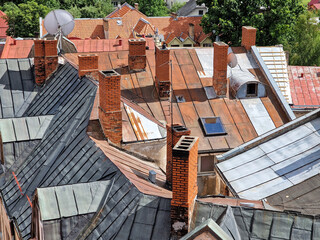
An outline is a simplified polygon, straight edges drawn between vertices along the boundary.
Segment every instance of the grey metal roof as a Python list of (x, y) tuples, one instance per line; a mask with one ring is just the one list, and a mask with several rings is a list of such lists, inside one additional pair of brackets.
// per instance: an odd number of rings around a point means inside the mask
[(311, 239), (319, 239), (320, 235), (320, 218), (306, 215), (302, 215), (297, 213), (281, 212), (240, 207), (234, 207), (210, 204), (197, 201), (195, 209), (195, 216), (194, 220), (195, 226), (198, 226), (208, 219), (212, 219), (233, 239), (302, 239), (306, 240)]
[(189, 0), (185, 5), (178, 10), (178, 15), (181, 16), (188, 16), (197, 6), (196, 0)]
[(32, 69), (32, 59), (0, 59), (0, 118), (7, 118), (18, 117), (22, 116), (24, 112), (35, 96), (37, 92), (35, 85), (34, 77)]
[(293, 121), (258, 138), (228, 153), (222, 155), (217, 158), (221, 161), (217, 166), (222, 175), (230, 186), (233, 193), (242, 198), (254, 200), (262, 199), (284, 190), (300, 183), (318, 174), (320, 169), (320, 111), (317, 110), (311, 113)]
[[(42, 140), (17, 169), (15, 173), (23, 192), (22, 196), (16, 182), (11, 173), (5, 173), (4, 178), (7, 182), (1, 186), (2, 196), (9, 216), (16, 219), (17, 226), (23, 239), (30, 239), (31, 226), (31, 208), (27, 199), (26, 195), (31, 199), (35, 192), (36, 188), (59, 186), (71, 184), (110, 180), (114, 182), (113, 186), (104, 211), (108, 217), (106, 219), (100, 216), (96, 230), (93, 234), (112, 234), (120, 228), (131, 212), (136, 195), (142, 196), (135, 187), (105, 155), (87, 135), (86, 131), (95, 97), (97, 86), (90, 80), (86, 78), (79, 79), (77, 70), (67, 62), (53, 74), (48, 82), (30, 105), (26, 112), (26, 116), (31, 116), (55, 114)], [(57, 232), (62, 231), (63, 236), (71, 236), (70, 239), (74, 239), (81, 227), (87, 224), (86, 220), (77, 216), (66, 217), (64, 221), (58, 223), (54, 221), (45, 226)], [(143, 232), (144, 227), (149, 225), (138, 222), (132, 232)], [(156, 221), (164, 222), (168, 220), (165, 215), (159, 212), (156, 217)], [(79, 226), (74, 228), (76, 232), (70, 230), (77, 219), (81, 222)], [(160, 225), (152, 230), (170, 232), (170, 228), (163, 230), (157, 229)], [(99, 224), (106, 220), (108, 224)]]
[(46, 115), (48, 116), (25, 117), (18, 118), (14, 118), (0, 119), (0, 131), (3, 143), (34, 140), (41, 139), (43, 136), (53, 117), (53, 115)]

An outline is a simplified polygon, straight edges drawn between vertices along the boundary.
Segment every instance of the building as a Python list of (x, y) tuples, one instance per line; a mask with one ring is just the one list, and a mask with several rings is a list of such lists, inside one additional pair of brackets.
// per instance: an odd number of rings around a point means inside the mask
[(308, 8), (309, 10), (313, 10), (318, 11), (320, 8), (320, 4), (319, 0), (311, 0), (308, 4)]
[(9, 36), (6, 39), (3, 50), (1, 54), (1, 59), (20, 58), (28, 58), (30, 55), (31, 50), (34, 42), (30, 39), (15, 39)]
[(205, 15), (208, 10), (208, 9), (204, 4), (200, 5), (197, 5), (196, 0), (189, 0), (184, 6), (179, 9), (177, 13), (178, 13), (179, 16), (200, 16)]

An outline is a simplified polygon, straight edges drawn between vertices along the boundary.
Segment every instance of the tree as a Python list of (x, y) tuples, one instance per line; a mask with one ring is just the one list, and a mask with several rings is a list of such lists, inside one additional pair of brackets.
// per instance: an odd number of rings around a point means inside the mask
[(208, 8), (208, 12), (203, 16), (201, 25), (206, 33), (214, 32), (215, 35), (220, 37), (221, 40), (235, 46), (240, 45), (241, 39), (241, 30), (242, 26), (252, 26), (257, 28), (257, 45), (273, 45), (281, 43), (288, 39), (292, 38), (293, 30), (294, 26), (297, 21), (299, 15), (305, 11), (305, 7), (301, 4), (300, 0), (245, 0), (241, 1), (237, 0), (198, 0), (197, 3), (200, 4), (204, 3)]
[(45, 6), (34, 1), (30, 1), (27, 3), (22, 3), (17, 5), (11, 2), (5, 3), (1, 10), (7, 14), (6, 20), (9, 26), (7, 33), (8, 35), (16, 37), (34, 37), (35, 33), (39, 33), (39, 17), (43, 17), (51, 10)]
[(169, 11), (165, 4), (165, 1), (161, 0), (128, 0), (127, 2), (131, 5), (133, 6), (135, 2), (139, 4), (139, 11), (140, 11), (146, 15), (149, 16), (167, 16), (169, 13)]
[(185, 2), (181, 2), (183, 3), (177, 2), (175, 2), (172, 6), (170, 10), (170, 12), (176, 12), (177, 13), (179, 9), (185, 5), (187, 3)]
[(300, 16), (294, 28), (294, 38), (284, 44), (284, 48), (289, 51), (290, 56), (289, 60), (291, 65), (295, 65), (310, 66), (315, 65), (320, 66), (320, 26), (313, 17), (315, 17), (311, 13), (307, 13)]

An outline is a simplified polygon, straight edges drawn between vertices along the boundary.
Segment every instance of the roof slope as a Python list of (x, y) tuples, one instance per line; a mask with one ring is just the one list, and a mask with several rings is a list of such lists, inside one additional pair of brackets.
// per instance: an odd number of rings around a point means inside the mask
[(3, 18), (7, 16), (6, 15), (4, 12), (0, 11), (0, 38), (6, 38), (7, 34), (6, 32), (8, 28), (8, 25), (5, 19)]
[[(97, 87), (93, 82), (85, 77), (81, 79), (78, 78), (78, 71), (67, 62), (57, 70), (51, 77), (49, 81), (37, 96), (26, 111), (26, 116), (33, 116), (49, 114), (55, 114), (43, 138), (34, 151), (25, 159), (23, 164), (15, 171), (17, 180), (8, 172), (5, 176), (6, 183), (1, 188), (3, 197), (9, 216), (15, 218), (23, 239), (30, 239), (31, 209), (27, 196), (31, 199), (37, 187), (47, 187), (106, 180), (113, 180), (112, 192), (120, 196), (119, 201), (114, 202), (115, 197), (110, 199), (112, 205), (111, 209), (107, 207), (109, 216), (113, 216), (112, 221), (108, 216), (109, 226), (100, 225), (101, 234), (114, 234), (124, 222), (131, 211), (132, 191), (140, 194), (136, 188), (106, 156), (95, 143), (86, 133), (91, 111), (93, 105)], [(23, 195), (21, 195), (16, 181), (20, 184)]]
[(217, 164), (217, 167), (231, 188), (232, 192), (239, 197), (253, 200), (257, 200), (265, 198), (302, 182), (318, 174), (320, 165), (320, 109), (319, 109), (282, 126), (231, 151), (217, 158), (222, 162)]
[(318, 239), (320, 236), (320, 218), (294, 213), (279, 212), (266, 210), (261, 210), (242, 207), (234, 207), (210, 204), (211, 203), (203, 203), (196, 201), (196, 211), (195, 213), (196, 217), (194, 220), (196, 226), (198, 226), (208, 219), (212, 219), (233, 239), (289, 239), (302, 239), (309, 240)]
[(179, 16), (188, 16), (197, 6), (196, 0), (189, 0), (186, 4), (179, 9), (177, 13), (178, 13)]
[(21, 117), (37, 93), (35, 85), (34, 77), (32, 69), (32, 59), (0, 59), (0, 118), (4, 118)]
[(3, 51), (1, 55), (1, 59), (18, 58), (28, 58), (29, 55), (34, 42), (33, 40), (24, 39), (18, 40), (20, 39), (14, 39), (9, 36), (6, 38), (6, 42)]
[(316, 108), (320, 107), (320, 67), (306, 66), (288, 66), (290, 85), (291, 92), (293, 103), (292, 109), (311, 108)]

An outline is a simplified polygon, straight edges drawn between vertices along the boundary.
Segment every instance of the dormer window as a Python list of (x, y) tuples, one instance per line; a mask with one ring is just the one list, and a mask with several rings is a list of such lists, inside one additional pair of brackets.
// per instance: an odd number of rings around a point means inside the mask
[(251, 83), (247, 84), (247, 94), (246, 92), (247, 97), (256, 97), (257, 95), (257, 89), (258, 85), (255, 83)]
[(200, 118), (201, 125), (204, 131), (205, 135), (205, 136), (209, 136), (222, 135), (226, 134), (226, 132), (222, 123), (220, 117), (208, 117), (204, 118)]

